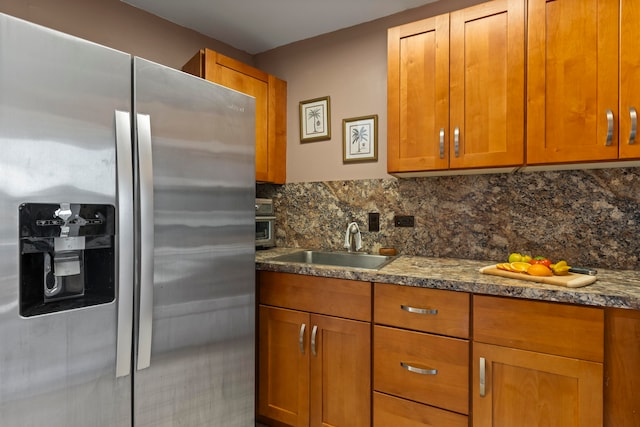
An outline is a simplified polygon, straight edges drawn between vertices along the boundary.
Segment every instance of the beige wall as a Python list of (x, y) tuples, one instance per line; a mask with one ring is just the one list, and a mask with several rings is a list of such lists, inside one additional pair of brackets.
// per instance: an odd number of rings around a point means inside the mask
[(117, 0), (0, 0), (0, 12), (8, 14), (135, 55), (178, 69), (192, 57), (200, 48), (207, 47), (244, 62), (253, 65), (253, 57), (247, 53), (188, 29), (167, 21)]
[[(380, 178), (388, 177), (386, 170), (386, 98), (386, 68), (387, 28), (458, 9), (482, 2), (482, 0), (441, 0), (435, 3), (365, 24), (292, 44), (257, 55), (255, 59), (256, 66), (287, 81), (288, 85), (287, 168), (287, 182), (304, 182)], [(378, 140), (379, 157), (376, 163), (343, 164), (342, 145), (342, 119), (347, 118), (377, 114), (379, 119)], [(300, 144), (299, 131), (299, 101), (327, 95), (331, 97), (331, 140)]]
[[(300, 182), (379, 178), (389, 177), (386, 172), (386, 30), (390, 27), (447, 12), (482, 2), (484, 0), (444, 0), (372, 22), (291, 44), (253, 57), (247, 53), (196, 32), (174, 24), (116, 0), (0, 0), (0, 11), (178, 69), (200, 48), (207, 47), (274, 74), (288, 82), (287, 169), (287, 182)], [(342, 119), (373, 114), (378, 114), (378, 162), (342, 164)], [(331, 97), (331, 140), (301, 144), (299, 137), (299, 101), (327, 95)]]

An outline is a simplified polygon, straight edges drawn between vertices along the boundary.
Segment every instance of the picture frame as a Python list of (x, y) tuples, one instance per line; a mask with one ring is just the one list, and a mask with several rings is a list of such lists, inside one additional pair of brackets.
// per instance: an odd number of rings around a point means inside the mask
[(331, 139), (330, 96), (323, 97), (306, 100), (299, 103), (300, 115), (300, 141), (304, 143)]
[(343, 119), (343, 163), (378, 161), (378, 115), (365, 116)]

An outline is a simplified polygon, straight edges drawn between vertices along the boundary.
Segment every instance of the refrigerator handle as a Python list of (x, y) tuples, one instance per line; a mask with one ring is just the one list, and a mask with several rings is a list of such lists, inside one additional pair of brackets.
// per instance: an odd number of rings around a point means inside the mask
[(136, 114), (136, 121), (138, 156), (140, 204), (140, 285), (137, 362), (137, 370), (145, 369), (150, 366), (152, 335), (153, 309), (154, 244), (154, 223), (153, 176), (150, 115)]
[(118, 297), (117, 326), (116, 377), (129, 376), (131, 369), (133, 314), (134, 248), (134, 224), (132, 154), (131, 135), (131, 123), (130, 112), (115, 110), (117, 168), (117, 201), (118, 205), (117, 224), (118, 283), (117, 292)]

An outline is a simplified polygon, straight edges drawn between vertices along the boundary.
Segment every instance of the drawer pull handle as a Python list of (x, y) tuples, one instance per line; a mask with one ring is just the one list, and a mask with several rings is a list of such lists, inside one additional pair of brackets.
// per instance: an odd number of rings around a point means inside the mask
[(437, 375), (438, 372), (437, 369), (428, 369), (420, 368), (410, 365), (409, 364), (404, 362), (400, 362), (401, 367), (411, 372), (424, 375)]
[(312, 354), (313, 356), (317, 356), (316, 345), (316, 338), (318, 329), (317, 325), (314, 325), (312, 329), (311, 342), (311, 348)]
[(637, 113), (636, 109), (634, 107), (630, 107), (629, 109), (630, 115), (631, 127), (629, 139), (628, 144), (630, 145), (635, 144), (637, 129), (638, 120)]
[(606, 146), (611, 146), (614, 134), (614, 115), (612, 110), (608, 110), (606, 111), (607, 123), (607, 133)]
[(437, 315), (439, 310), (435, 309), (431, 309), (417, 308), (405, 305), (400, 305), (400, 308), (405, 311), (412, 313), (418, 314)]
[(485, 390), (486, 384), (485, 379), (486, 371), (486, 362), (485, 358), (481, 357), (480, 356), (479, 363), (479, 391), (480, 397), (485, 397), (486, 393), (486, 388)]
[(299, 345), (300, 353), (303, 354), (304, 354), (304, 335), (306, 327), (306, 323), (302, 323), (300, 328), (299, 337)]

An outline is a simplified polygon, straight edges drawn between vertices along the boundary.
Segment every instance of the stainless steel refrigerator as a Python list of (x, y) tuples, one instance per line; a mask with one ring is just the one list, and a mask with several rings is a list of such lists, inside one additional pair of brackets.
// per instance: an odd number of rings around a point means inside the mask
[(254, 162), (255, 108), (253, 98), (172, 69), (121, 52), (0, 14), (0, 423), (1, 427), (254, 426), (255, 287), (254, 283), (255, 189)]

